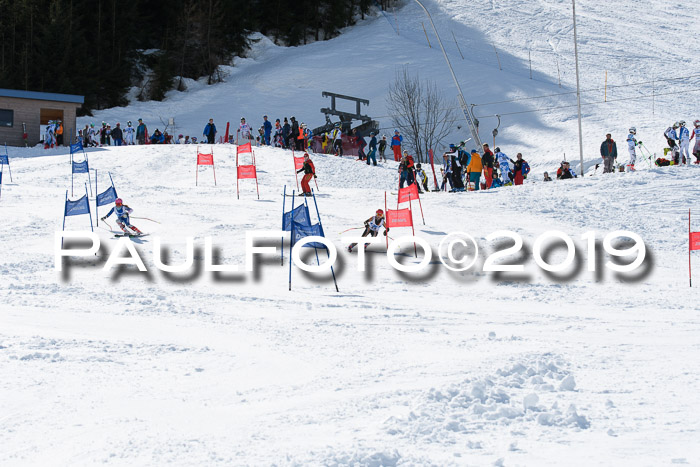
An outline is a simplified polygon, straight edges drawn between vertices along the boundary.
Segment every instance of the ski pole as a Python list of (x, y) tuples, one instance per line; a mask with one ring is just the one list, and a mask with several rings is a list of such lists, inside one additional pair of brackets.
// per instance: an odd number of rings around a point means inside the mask
[(161, 223), (152, 219), (145, 217), (130, 216), (133, 217), (131, 218), (138, 219), (147, 220), (156, 223), (161, 224)]
[(364, 229), (364, 227), (358, 227), (356, 228), (350, 228), (343, 231), (338, 234), (341, 235), (342, 235), (342, 234), (351, 230), (355, 230)]
[(107, 230), (111, 232), (112, 232), (112, 230), (111, 226), (106, 220), (102, 220), (103, 223), (107, 225), (108, 228), (103, 227), (100, 225), (97, 226), (100, 228), (104, 228), (102, 229)]

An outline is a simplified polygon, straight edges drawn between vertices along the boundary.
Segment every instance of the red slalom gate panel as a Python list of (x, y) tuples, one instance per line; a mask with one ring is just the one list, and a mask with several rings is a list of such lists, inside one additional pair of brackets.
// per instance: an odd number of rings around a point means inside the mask
[(250, 142), (243, 145), (239, 145), (237, 148), (237, 154), (253, 153), (252, 152), (252, 146)]
[(200, 153), (197, 147), (197, 155), (196, 178), (196, 186), (198, 186), (198, 180), (199, 166), (211, 166), (213, 170), (213, 174), (215, 185), (216, 187), (216, 179), (214, 161), (213, 156), (213, 152), (208, 154)]
[[(411, 227), (413, 236), (415, 236), (414, 224), (413, 223), (412, 210), (409, 203), (409, 208), (393, 210), (388, 210), (387, 205), (387, 196), (385, 191), (385, 224), (388, 229), (400, 227)], [(414, 241), (414, 253), (417, 258), (417, 247)], [(386, 239), (388, 249), (388, 243), (389, 237), (387, 234)]]
[(411, 210), (407, 208), (397, 210), (388, 210), (386, 213), (386, 224), (388, 228), (403, 227), (413, 227), (412, 214)]
[(398, 210), (398, 206), (403, 203), (409, 203), (409, 207), (412, 200), (417, 200), (419, 203), (419, 207), (421, 212), (421, 216), (425, 226), (424, 214), (422, 208), (422, 203), (420, 199), (418, 189), (418, 185), (415, 183), (404, 188), (400, 188), (398, 193), (397, 208)]
[(259, 198), (259, 188), (257, 178), (257, 173), (255, 165), (242, 165), (237, 167), (237, 199), (240, 199), (239, 186), (239, 180), (244, 179), (255, 179), (256, 185), (256, 189), (258, 200)]
[(257, 179), (256, 166), (252, 165), (244, 165), (239, 167), (238, 165), (237, 172), (238, 179), (247, 179), (252, 178)]
[(198, 154), (197, 159), (197, 165), (209, 165), (213, 166), (214, 165), (213, 158), (213, 154)]

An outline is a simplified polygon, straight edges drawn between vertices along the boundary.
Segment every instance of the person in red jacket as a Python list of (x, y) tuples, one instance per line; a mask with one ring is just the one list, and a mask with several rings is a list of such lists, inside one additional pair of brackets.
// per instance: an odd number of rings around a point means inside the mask
[(308, 153), (305, 153), (303, 167), (296, 172), (298, 173), (303, 171), (304, 175), (301, 182), (301, 186), (303, 191), (304, 196), (312, 196), (311, 189), (309, 183), (312, 178), (317, 178), (314, 165), (309, 156)]
[[(484, 142), (483, 147), (483, 155), (481, 158), (482, 162), (485, 181), (486, 189), (490, 189), (493, 179), (493, 173), (495, 158), (494, 154), (489, 148), (488, 144)], [(500, 152), (498, 147), (495, 152)]]

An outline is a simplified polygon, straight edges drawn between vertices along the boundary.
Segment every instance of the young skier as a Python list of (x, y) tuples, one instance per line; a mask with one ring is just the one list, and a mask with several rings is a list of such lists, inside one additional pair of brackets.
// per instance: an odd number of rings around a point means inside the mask
[(635, 169), (636, 155), (636, 151), (635, 147), (637, 146), (637, 141), (635, 137), (636, 133), (636, 129), (637, 128), (633, 127), (629, 129), (629, 134), (627, 138), (628, 147), (628, 151), (630, 155), (630, 160), (628, 164), (629, 171), (634, 171)]
[[(443, 167), (440, 169), (442, 177), (441, 191), (447, 191), (447, 186), (449, 182), (450, 192), (451, 192), (455, 189), (452, 180), (452, 165), (451, 160), (450, 153), (443, 153)], [(452, 148), (455, 145), (451, 144)]]
[(556, 175), (558, 180), (570, 179), (577, 178), (576, 173), (570, 168), (570, 164), (566, 161), (562, 161), (560, 167), (557, 171)]
[(312, 178), (317, 178), (315, 171), (315, 167), (308, 154), (309, 153), (305, 153), (303, 167), (297, 171), (297, 173), (304, 172), (304, 177), (302, 178), (301, 185), (303, 193), (302, 192), (303, 196), (312, 196), (311, 189), (309, 183)]
[(280, 148), (283, 147), (282, 129), (282, 125), (281, 124), (280, 119), (276, 119), (273, 140), (274, 147)]
[[(240, 133), (241, 140), (242, 139), (252, 140), (252, 130), (250, 126), (246, 122), (245, 118), (241, 118), (241, 123), (237, 132)], [(246, 143), (242, 143), (240, 144), (244, 144)]]
[(143, 235), (143, 232), (136, 227), (130, 224), (129, 215), (133, 210), (122, 202), (122, 198), (117, 198), (115, 201), (115, 205), (106, 215), (101, 218), (103, 221), (114, 212), (117, 218), (116, 222), (125, 235), (135, 235), (126, 228), (128, 228), (139, 235)]
[(674, 164), (677, 165), (679, 161), (680, 155), (676, 141), (678, 140), (677, 130), (680, 126), (678, 122), (676, 122), (663, 133), (666, 138), (670, 149), (669, 151), (664, 150), (666, 155), (670, 151), (672, 154), (671, 158)]
[(686, 127), (686, 121), (680, 121), (679, 124), (680, 126), (678, 134), (679, 139), (680, 143), (680, 151), (681, 159), (686, 165), (690, 165), (689, 144), (689, 138), (690, 134), (688, 129)]
[(420, 193), (424, 193), (421, 190), (421, 185), (425, 192), (429, 192), (428, 182), (428, 178), (425, 172), (421, 167), (421, 163), (417, 163), (415, 167), (416, 167), (416, 175), (418, 182), (418, 189)]
[(502, 184), (497, 172), (494, 170), (492, 173), (492, 183), (490, 189), (493, 189), (498, 188), (502, 186)]
[(87, 146), (94, 147), (98, 146), (97, 136), (96, 138), (97, 133), (94, 127), (94, 123), (90, 123), (90, 127), (87, 132), (87, 142), (88, 142)]
[(510, 181), (508, 174), (510, 170), (509, 164), (510, 162), (510, 158), (502, 152), (501, 152), (499, 147), (497, 147), (495, 156), (499, 166), (501, 173), (500, 172), (501, 178), (501, 182), (503, 186), (506, 186)]
[(132, 126), (132, 122), (128, 120), (127, 125), (127, 127), (123, 129), (124, 139), (124, 144), (129, 145), (134, 145), (134, 136), (135, 130)]
[[(384, 236), (388, 235), (389, 228), (387, 228), (385, 223), (384, 212), (382, 209), (377, 209), (375, 216), (371, 217), (364, 222), (365, 230), (362, 235), (363, 238), (369, 235), (373, 237), (377, 236), (381, 227), (384, 227)], [(352, 252), (353, 248), (357, 245), (357, 243), (353, 243), (348, 246), (348, 251)], [(366, 248), (370, 243), (366, 243), (363, 248)]]
[(696, 158), (695, 164), (700, 164), (700, 120), (694, 120), (694, 129), (690, 139), (691, 141), (695, 137), (696, 141), (694, 146), (693, 153)]

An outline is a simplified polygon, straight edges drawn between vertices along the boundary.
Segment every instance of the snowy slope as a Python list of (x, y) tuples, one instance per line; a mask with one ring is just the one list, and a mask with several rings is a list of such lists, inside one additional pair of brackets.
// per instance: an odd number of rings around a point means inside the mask
[[(327, 236), (339, 247), (338, 294), (328, 277), (318, 280), (293, 269), (293, 291), (288, 291), (288, 268), (276, 254), (261, 260), (259, 274), (238, 276), (202, 272), (203, 238), (211, 236), (224, 264), (243, 264), (245, 232), (280, 228), (283, 186), (295, 185), (290, 152), (257, 148), (261, 200), (256, 200), (253, 182), (242, 180), (240, 201), (235, 194), (235, 146), (215, 145), (217, 185), (204, 167), (195, 188), (195, 146), (112, 147), (89, 150), (90, 166), (98, 170), (102, 189), (110, 171), (119, 194), (136, 212), (135, 224), (152, 235), (133, 241), (150, 271), (147, 275), (130, 268), (102, 272), (101, 267), (116, 241), (108, 230), (96, 228), (105, 248), (96, 259), (75, 259), (65, 275), (54, 270), (54, 232), (60, 229), (65, 192), (71, 185), (66, 151), (9, 148), (14, 182), (4, 174), (0, 210), (0, 464), (7, 465), (194, 465), (635, 465), (700, 464), (698, 409), (700, 405), (698, 289), (687, 287), (687, 209), (697, 205), (699, 167), (640, 168), (637, 172), (543, 184), (538, 173), (523, 186), (466, 194), (429, 193), (422, 197), (426, 226), (416, 218), (416, 232), (436, 250), (446, 233), (465, 230), (475, 237), (482, 252), (475, 270), (459, 274), (434, 263), (424, 275), (400, 274), (388, 265), (383, 246), (369, 247), (367, 273), (356, 272), (357, 255), (342, 250), (348, 241), (337, 233), (356, 226), (384, 204), (384, 192), (397, 188), (394, 162), (371, 168), (352, 160), (316, 155), (319, 207)], [(322, 89), (370, 98), (369, 115), (386, 115), (382, 96), (397, 63), (407, 63), (453, 90), (439, 51), (427, 48), (415, 5), (397, 11), (399, 37), (383, 17), (371, 18), (332, 41), (287, 50), (261, 40), (254, 55), (230, 69), (229, 81), (212, 87), (197, 84), (161, 103), (138, 103), (97, 113), (93, 121), (144, 118), (152, 130), (159, 117), (174, 116), (183, 133), (197, 135), (211, 115), (223, 132), (225, 120), (285, 115), (319, 122)], [(560, 92), (543, 52), (548, 36), (560, 54), (564, 85), (570, 89), (573, 73), (568, 50), (567, 2), (442, 2), (428, 2), (471, 102), (485, 102)], [(683, 76), (697, 69), (698, 55), (685, 54), (684, 32), (662, 27), (671, 11), (661, 2), (648, 2), (635, 14), (647, 27), (631, 25), (622, 1), (606, 2), (606, 8), (584, 0), (579, 7), (584, 86), (598, 87), (602, 68), (619, 70), (636, 59), (649, 68), (658, 56), (676, 56), (657, 72)], [(539, 173), (577, 150), (574, 108), (504, 117), (498, 141), (510, 155), (521, 150)], [(620, 140), (631, 123), (649, 146), (660, 150), (659, 129), (679, 117), (691, 121), (692, 101), (663, 97), (650, 117), (648, 100), (586, 107), (586, 147), (593, 159), (602, 133), (613, 127)], [(585, 231), (596, 230), (598, 239), (619, 228), (642, 235), (649, 255), (638, 275), (618, 275), (606, 269), (603, 254), (596, 273), (586, 271)], [(531, 254), (536, 237), (554, 228), (575, 238), (581, 263), (575, 273), (551, 277), (535, 267)], [(497, 246), (485, 236), (505, 228), (524, 237), (526, 271), (523, 275), (480, 273), (485, 257)], [(158, 236), (174, 262), (183, 261), (187, 236), (195, 237), (195, 272), (167, 275), (154, 269), (152, 249)], [(486, 109), (481, 114), (572, 104), (571, 95)], [(471, 58), (463, 61), (445, 38), (451, 29)], [(643, 70), (610, 77), (614, 84), (644, 80)], [(68, 229), (89, 229), (86, 217), (68, 218)], [(499, 72), (489, 41), (496, 43), (504, 70)], [(533, 49), (533, 80), (528, 80), (527, 48)], [(412, 263), (411, 248), (405, 245), (396, 258)], [(490, 136), (491, 121), (483, 118), (482, 132)], [(564, 258), (558, 249), (550, 261)]]
[[(215, 146), (218, 187), (213, 186), (212, 174), (202, 169), (199, 188), (194, 186), (194, 147), (162, 146), (95, 150), (90, 153), (91, 166), (112, 173), (120, 196), (140, 215), (162, 223), (137, 222), (152, 235), (135, 244), (151, 272), (141, 275), (133, 268), (102, 273), (100, 260), (80, 260), (63, 276), (53, 269), (53, 234), (60, 224), (63, 197), (69, 185), (67, 155), (12, 159), (15, 183), (4, 187), (1, 204), (4, 251), (0, 261), (2, 306), (0, 317), (0, 403), (3, 464), (162, 464), (335, 464), (339, 465), (490, 464), (503, 458), (505, 464), (665, 464), (674, 462), (700, 463), (696, 442), (698, 395), (698, 289), (688, 289), (685, 276), (685, 207), (700, 170), (672, 168), (564, 183), (531, 183), (521, 187), (465, 195), (429, 194), (422, 199), (427, 225), (416, 229), (435, 249), (445, 233), (463, 229), (476, 237), (485, 255), (493, 247), (484, 237), (498, 228), (520, 232), (530, 249), (537, 234), (557, 228), (576, 238), (591, 228), (602, 234), (622, 227), (641, 234), (651, 257), (639, 279), (581, 271), (565, 280), (547, 278), (528, 260), (526, 277), (478, 273), (452, 274), (439, 265), (418, 277), (399, 274), (387, 264), (382, 247), (371, 247), (369, 273), (356, 272), (355, 255), (348, 255), (337, 232), (356, 225), (383, 203), (384, 190), (394, 188), (392, 167), (370, 168), (354, 161), (316, 155), (320, 191), (318, 201), (327, 234), (340, 248), (339, 294), (328, 280), (317, 282), (294, 270), (294, 291), (287, 291), (287, 266), (269, 256), (258, 275), (165, 274), (153, 269), (153, 237), (157, 235), (172, 252), (172, 261), (183, 260), (185, 236), (194, 236), (199, 251), (205, 236), (213, 236), (225, 264), (242, 264), (245, 230), (279, 228), (282, 184), (294, 184), (289, 152), (258, 149), (262, 200), (255, 199), (252, 183), (245, 180), (241, 200), (235, 201), (233, 147)], [(69, 218), (68, 229), (87, 228), (86, 218)], [(97, 229), (108, 250), (115, 246), (109, 231)], [(360, 189), (346, 189), (346, 177)]]
[[(456, 90), (425, 15), (417, 4), (410, 2), (393, 14), (368, 19), (333, 40), (292, 48), (279, 47), (260, 35), (248, 59), (235, 59), (235, 67), (223, 69), (228, 75), (227, 82), (212, 86), (191, 82), (187, 93), (172, 91), (164, 102), (134, 102), (128, 107), (96, 112), (94, 117), (79, 118), (79, 128), (90, 122), (123, 122), (143, 117), (152, 132), (171, 116), (175, 118), (177, 132), (198, 137), (210, 117), (214, 118), (221, 136), (228, 120), (235, 126), (244, 115), (252, 125), (261, 125), (264, 113), (273, 119), (294, 116), (313, 127), (324, 122), (319, 109), (330, 104), (321, 94), (322, 90), (367, 98), (371, 104), (361, 110), (381, 122), (382, 131), (388, 134), (394, 129), (386, 108), (385, 95), (397, 69), (405, 65), (409, 70), (437, 83), (456, 105)], [(553, 97), (474, 107), (483, 141), (492, 142), (491, 131), (499, 124), (494, 115), (503, 115), (497, 143), (509, 156), (521, 151), (533, 167), (547, 171), (565, 156), (578, 164), (578, 151), (571, 3), (567, 0), (545, 1), (429, 1), (424, 2), (431, 12), (469, 104), (480, 104), (543, 96)], [(622, 143), (630, 126), (637, 126), (638, 138), (659, 155), (665, 142), (661, 134), (673, 121), (699, 119), (696, 106), (700, 64), (691, 32), (700, 19), (697, 9), (681, 9), (667, 2), (649, 1), (631, 6), (625, 1), (603, 2), (581, 1), (577, 3), (581, 82), (582, 94), (585, 161), (598, 161), (598, 147), (608, 131)], [(450, 142), (466, 139), (468, 133), (457, 113), (460, 130), (455, 129)], [(605, 70), (608, 74), (608, 103), (604, 103)], [(421, 23), (427, 28), (432, 47), (428, 47)], [(529, 78), (528, 50), (532, 59), (533, 80)], [(652, 83), (652, 79), (678, 78), (686, 79)], [(465, 57), (463, 61), (453, 39), (453, 33)], [(563, 87), (558, 87), (557, 61)], [(494, 45), (503, 69), (499, 70)], [(625, 87), (639, 82), (648, 84)]]

